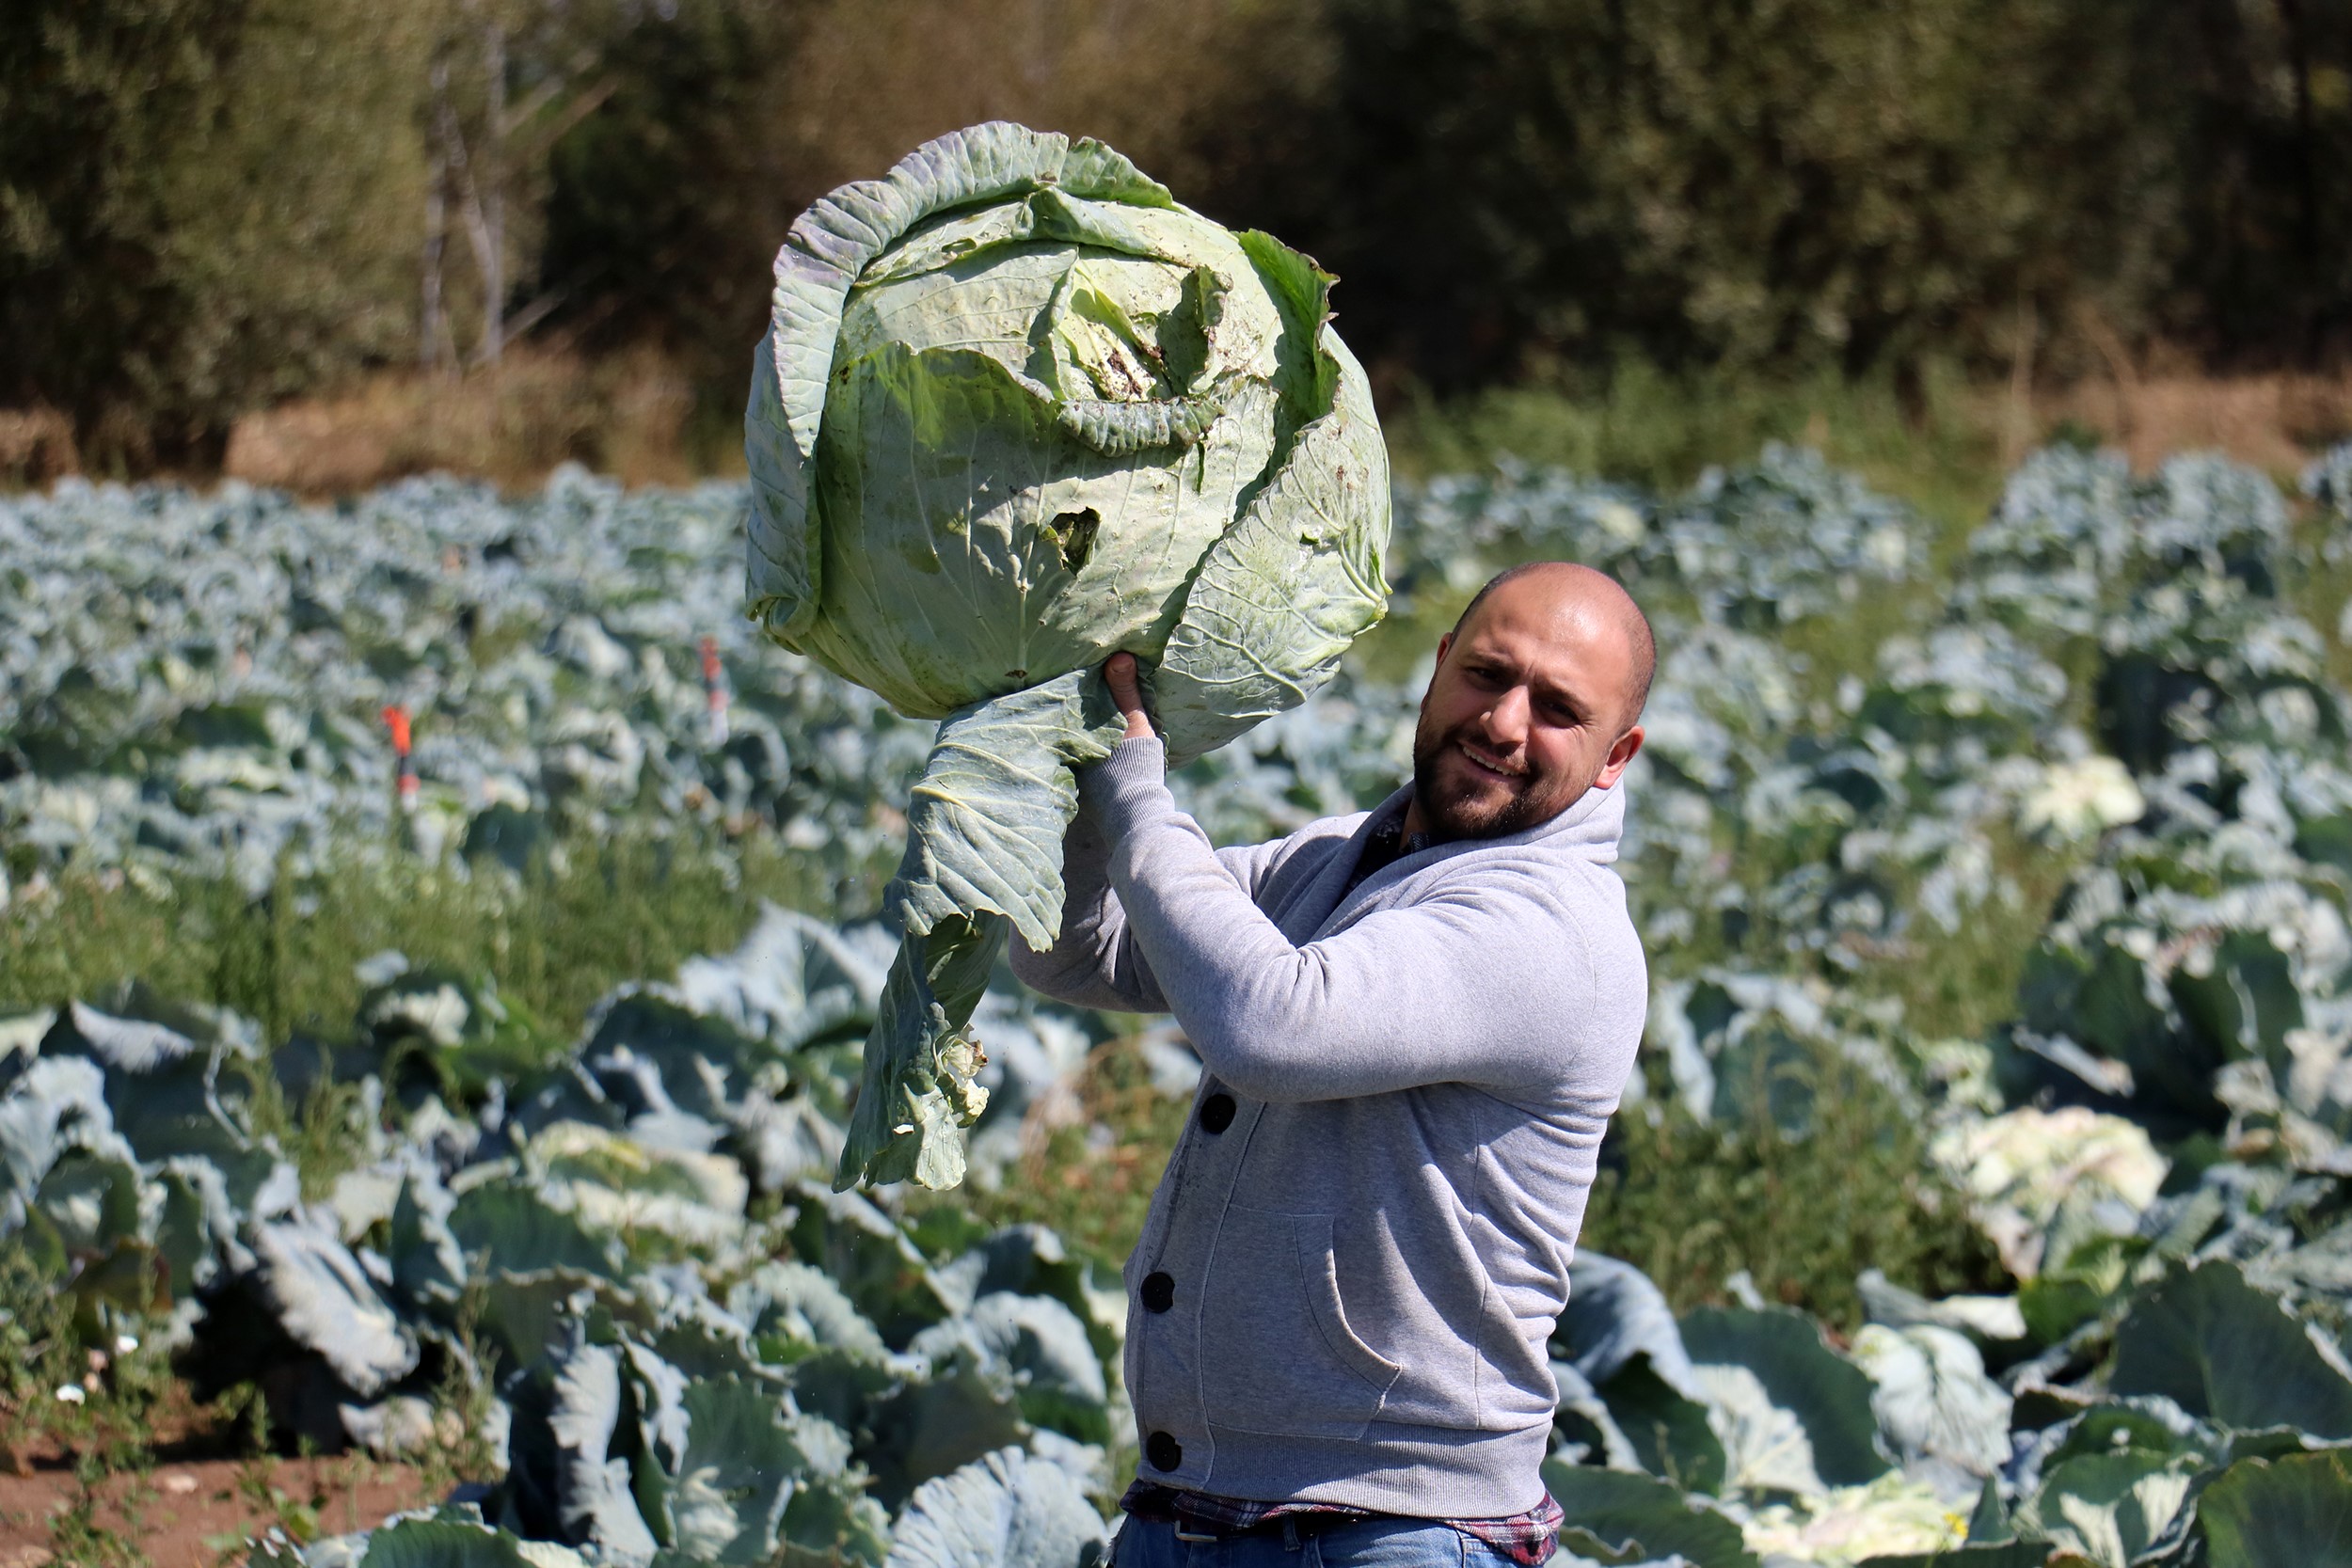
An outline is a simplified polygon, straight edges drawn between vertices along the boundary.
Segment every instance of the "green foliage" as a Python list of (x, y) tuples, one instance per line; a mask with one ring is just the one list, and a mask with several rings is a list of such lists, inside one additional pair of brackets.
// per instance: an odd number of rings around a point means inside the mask
[(1075, 1114), (1040, 1120), (1025, 1130), (1026, 1141), (1017, 1173), (977, 1202), (981, 1212), (996, 1222), (1040, 1222), (1058, 1233), (1082, 1254), (1115, 1265), (1124, 1259), (1139, 1237), (1158, 1176), (1190, 1116), (1189, 1103), (1154, 1086), (1144, 1053), (1132, 1037), (1112, 1041), (1090, 1054), (1075, 1085)]
[(1886, 493), (1909, 501), (1940, 525), (1956, 547), (1998, 492), (2003, 468), (1994, 423), (1952, 364), (1931, 363), (1912, 382), (1881, 371), (1856, 378), (1827, 372), (1793, 377), (1708, 368), (1668, 372), (1647, 358), (1628, 356), (1591, 367), (1568, 360), (1540, 363), (1516, 384), (1444, 398), (1420, 388), (1387, 424), (1398, 470), (1415, 476), (1475, 471), (1504, 456), (1667, 491), (1688, 485), (1708, 467), (1745, 462), (1768, 441), (1804, 442)]
[(2008, 336), (2018, 302), (2141, 296), (2152, 285), (2151, 166), (2163, 137), (2141, 115), (2140, 41), (2131, 8), (2052, 0), (1917, 0), (1859, 8), (1821, 0), (1744, 9), (1690, 2), (1624, 8), (1593, 0), (1344, 0), (1332, 8), (1336, 66), (1327, 158), (1301, 177), (1332, 217), (1299, 230), (1350, 280), (1349, 308), (1375, 316), (1378, 346), (1452, 385), (1521, 364), (1530, 346), (1581, 353), (1634, 346), (1666, 363), (1869, 365), (1945, 341), (1989, 348)]
[(136, 1314), (92, 1314), (85, 1291), (62, 1287), (55, 1265), (38, 1257), (21, 1233), (0, 1241), (0, 1459), (24, 1473), (37, 1457), (59, 1451), (72, 1463), (74, 1488), (65, 1507), (49, 1520), (51, 1548), (58, 1560), (100, 1568), (143, 1568), (147, 1560), (136, 1545), (142, 1503), (153, 1496), (144, 1478), (151, 1467), (154, 1422), (172, 1388), (161, 1323)]
[[(69, 873), (52, 900), (24, 900), (0, 914), (0, 1007), (47, 1006), (139, 976), (163, 993), (230, 1007), (260, 1021), (274, 1043), (299, 1030), (340, 1031), (357, 1010), (363, 987), (352, 968), (367, 956), (395, 948), (419, 963), (485, 974), (560, 1038), (575, 1031), (596, 1000), (623, 979), (665, 976), (686, 957), (730, 948), (753, 924), (761, 898), (805, 909), (823, 898), (824, 876), (771, 838), (743, 841), (732, 864), (691, 844), (630, 832), (572, 848), (560, 866), (542, 864), (519, 879), (490, 872), (463, 877), (449, 867), (407, 858), (337, 857), (311, 877), (291, 879), (256, 899), (230, 877), (181, 874), (151, 892), (118, 877)], [(335, 1104), (280, 1106), (285, 1127), (318, 1120), (318, 1137), (331, 1138)]]
[(1629, 1261), (1657, 1280), (1677, 1310), (1729, 1300), (1729, 1279), (1744, 1270), (1769, 1301), (1807, 1308), (1849, 1334), (1864, 1318), (1855, 1277), (1874, 1266), (1898, 1283), (1929, 1295), (1995, 1289), (2003, 1276), (1999, 1264), (1968, 1216), (1964, 1198), (1931, 1169), (1915, 1116), (1877, 1080), (1852, 1064), (1817, 1048), (1798, 1069), (1813, 1106), (1811, 1133), (1791, 1138), (1775, 1126), (1761, 1101), (1743, 1123), (1699, 1123), (1677, 1101), (1630, 1105), (1614, 1119), (1579, 1245)]
[[(596, 47), (606, 98), (550, 150), (541, 272), (551, 283), (582, 282), (594, 299), (595, 329), (606, 342), (648, 335), (678, 346), (700, 383), (737, 394), (742, 344), (757, 336), (770, 308), (769, 263), (790, 220), (818, 190), (795, 154), (791, 118), (774, 112), (780, 95), (793, 91), (794, 45), (805, 7), (737, 5), (725, 0), (685, 0), (661, 9), (612, 5), (581, 8), (580, 27)], [(728, 446), (739, 439), (731, 405), (724, 425)]]
[[(657, 341), (695, 377), (698, 461), (732, 446), (723, 409), (768, 301), (768, 258), (803, 203), (954, 124), (993, 114), (1135, 143), (1222, 218), (1280, 229), (1342, 275), (1349, 332), (1391, 375), (1454, 390), (1630, 357), (1684, 374), (1761, 370), (1757, 383), (1894, 367), (1896, 402), (1914, 421), (1934, 406), (1934, 363), (2106, 370), (2151, 338), (2238, 360), (2317, 359), (2344, 350), (2352, 289), (2352, 10), (2328, 5), (2002, 0), (1624, 6), (1601, 0), (1338, 0), (1291, 7), (1178, 0), (1154, 8), (988, 1), (874, 8), (830, 0), (353, 7), (318, 0), (25, 0), (0, 23), (0, 404), (48, 404), (70, 416), (86, 460), (109, 467), (215, 460), (237, 413), (353, 370), (419, 358), (419, 287), (439, 130), (434, 71), (449, 69), (479, 197), (500, 196), (496, 238), (468, 233), (462, 179), (444, 189), (438, 244), (469, 345), (484, 301), (463, 261), (487, 243), (502, 308), (601, 348)], [(1688, 464), (1633, 420), (1641, 397), (1613, 390), (1567, 436)], [(507, 135), (490, 134), (491, 60), (501, 61)]]
[(107, 1472), (91, 1467), (77, 1466), (75, 1490), (69, 1504), (50, 1520), (50, 1544), (56, 1560), (95, 1568), (150, 1568), (150, 1560), (134, 1539), (139, 1522), (135, 1508), (118, 1505), (116, 1512), (128, 1513), (129, 1534), (100, 1517), (103, 1501), (98, 1485)]
[(427, 1496), (445, 1496), (464, 1481), (495, 1480), (504, 1469), (505, 1455), (488, 1437), (499, 1371), (499, 1349), (481, 1332), (491, 1288), (487, 1278), (469, 1275), (460, 1287), (450, 1335), (458, 1354), (447, 1357), (440, 1381), (433, 1393), (435, 1437), (420, 1456)]

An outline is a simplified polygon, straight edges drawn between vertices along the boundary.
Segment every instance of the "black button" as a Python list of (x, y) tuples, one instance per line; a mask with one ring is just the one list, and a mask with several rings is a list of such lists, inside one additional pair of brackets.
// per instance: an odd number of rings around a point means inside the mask
[(1212, 1134), (1221, 1134), (1232, 1122), (1236, 1109), (1234, 1101), (1230, 1095), (1220, 1092), (1213, 1095), (1203, 1101), (1199, 1116), (1200, 1124), (1203, 1131)]
[(1173, 1305), (1175, 1290), (1172, 1278), (1168, 1273), (1156, 1271), (1147, 1275), (1140, 1288), (1140, 1299), (1147, 1309), (1154, 1313), (1167, 1312)]
[(1145, 1457), (1154, 1468), (1164, 1471), (1172, 1471), (1182, 1466), (1183, 1451), (1180, 1443), (1168, 1433), (1163, 1431), (1151, 1433), (1145, 1443)]

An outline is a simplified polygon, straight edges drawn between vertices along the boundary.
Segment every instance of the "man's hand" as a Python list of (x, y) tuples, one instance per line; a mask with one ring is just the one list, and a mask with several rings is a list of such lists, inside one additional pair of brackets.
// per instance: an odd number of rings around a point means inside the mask
[(1112, 698), (1126, 720), (1125, 738), (1151, 737), (1154, 732), (1145, 711), (1139, 688), (1137, 666), (1132, 655), (1122, 652), (1112, 656), (1103, 667), (1105, 683)]

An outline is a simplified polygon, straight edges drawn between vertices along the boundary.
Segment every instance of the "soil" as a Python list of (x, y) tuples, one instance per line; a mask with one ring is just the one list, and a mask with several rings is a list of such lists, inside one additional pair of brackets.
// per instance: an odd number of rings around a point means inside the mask
[[(423, 1475), (412, 1466), (373, 1461), (362, 1455), (315, 1459), (231, 1459), (206, 1455), (175, 1459), (166, 1445), (148, 1474), (111, 1474), (97, 1488), (96, 1524), (136, 1549), (153, 1568), (206, 1568), (245, 1563), (251, 1552), (245, 1540), (262, 1535), (286, 1508), (312, 1509), (320, 1534), (337, 1534), (370, 1528), (392, 1513), (426, 1502)], [(58, 1455), (44, 1464), (36, 1461), (29, 1475), (0, 1474), (0, 1568), (63, 1568), (78, 1555), (59, 1542), (56, 1526), (81, 1496), (72, 1466)], [(281, 1505), (268, 1501), (273, 1489), (286, 1499)]]

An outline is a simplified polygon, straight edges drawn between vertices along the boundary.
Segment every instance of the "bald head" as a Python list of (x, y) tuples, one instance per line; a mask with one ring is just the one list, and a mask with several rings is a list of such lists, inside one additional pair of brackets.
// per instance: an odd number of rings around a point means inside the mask
[(1624, 588), (1608, 575), (1576, 562), (1533, 562), (1508, 568), (1489, 579), (1469, 602), (1451, 634), (1457, 641), (1493, 595), (1507, 588), (1516, 595), (1539, 595), (1553, 611), (1592, 616), (1612, 627), (1623, 640), (1628, 670), (1619, 731), (1631, 728), (1640, 719), (1655, 672), (1655, 640), (1645, 616)]

